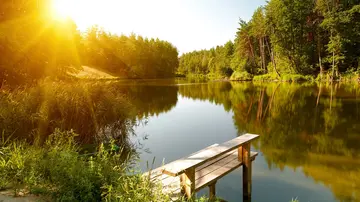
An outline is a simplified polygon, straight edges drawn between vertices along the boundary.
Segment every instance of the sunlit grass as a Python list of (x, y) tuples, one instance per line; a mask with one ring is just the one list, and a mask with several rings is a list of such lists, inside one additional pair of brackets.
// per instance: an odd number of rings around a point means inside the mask
[(131, 154), (124, 160), (122, 153), (123, 150), (117, 151), (111, 149), (107, 149), (102, 143), (98, 146), (97, 153), (91, 156), (80, 154), (80, 147), (76, 144), (74, 139), (76, 135), (72, 132), (61, 132), (57, 129), (46, 141), (46, 145), (40, 146), (30, 145), (22, 141), (0, 142), (0, 189), (14, 190), (15, 195), (20, 192), (52, 197), (56, 201), (161, 201), (168, 201), (167, 196), (163, 195), (156, 185), (151, 184), (149, 180), (144, 177), (132, 166), (135, 159)]
[(75, 83), (55, 82), (44, 82), (36, 86), (9, 92), (4, 92), (0, 94), (0, 126), (6, 137), (21, 138), (31, 140), (42, 139), (52, 133), (55, 128), (60, 128), (66, 130), (73, 129), (81, 135), (79, 139), (83, 142), (92, 142), (109, 137), (118, 138), (126, 137), (132, 128), (135, 118), (134, 109), (125, 95), (121, 93), (116, 89), (116, 85), (104, 85), (104, 83), (84, 82)]

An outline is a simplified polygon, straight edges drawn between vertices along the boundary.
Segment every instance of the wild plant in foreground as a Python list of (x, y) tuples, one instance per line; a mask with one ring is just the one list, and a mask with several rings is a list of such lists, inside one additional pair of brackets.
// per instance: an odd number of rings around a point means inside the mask
[(128, 154), (128, 158), (124, 159), (121, 150), (117, 152), (112, 149), (106, 149), (104, 144), (100, 144), (95, 155), (92, 156), (79, 154), (80, 148), (76, 145), (74, 140), (76, 136), (72, 131), (64, 132), (57, 130), (47, 140), (43, 147), (33, 146), (24, 142), (3, 142), (0, 151), (0, 189), (12, 189), (16, 193), (20, 190), (34, 194), (38, 194), (52, 197), (55, 201), (167, 201), (168, 197), (162, 194), (160, 189), (135, 170), (133, 166), (134, 156)]

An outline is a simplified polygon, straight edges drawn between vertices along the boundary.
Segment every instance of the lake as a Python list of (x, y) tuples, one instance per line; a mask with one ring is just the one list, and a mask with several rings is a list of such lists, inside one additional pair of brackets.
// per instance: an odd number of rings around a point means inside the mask
[[(3, 138), (22, 140), (41, 145), (55, 129), (68, 130), (73, 129), (78, 135), (77, 140), (84, 152), (93, 152), (99, 142), (115, 140), (117, 144), (125, 146), (126, 151), (132, 151), (135, 147), (140, 158), (140, 168), (144, 170), (154, 161), (153, 167), (157, 167), (195, 152), (215, 143), (223, 143), (245, 133), (259, 134), (260, 138), (252, 144), (252, 150), (258, 151), (259, 155), (253, 163), (253, 201), (272, 201), (287, 202), (296, 197), (302, 202), (313, 201), (360, 201), (360, 92), (358, 84), (321, 84), (226, 82), (199, 82), (180, 79), (173, 80), (142, 80), (106, 81), (45, 82), (29, 88), (0, 92), (0, 132)], [(229, 201), (238, 201), (242, 199), (242, 173), (240, 168), (221, 179), (217, 184), (217, 196)], [(208, 190), (202, 190), (197, 196), (206, 195)]]
[[(227, 141), (245, 133), (259, 134), (261, 138), (252, 145), (252, 150), (258, 151), (259, 155), (253, 163), (253, 201), (272, 201), (287, 202), (296, 197), (302, 202), (309, 201), (360, 201), (360, 91), (357, 85), (331, 84), (310, 84), (268, 83), (262, 84), (222, 82), (206, 82), (200, 83), (181, 80), (157, 80), (128, 84), (128, 87), (133, 89), (138, 97), (133, 103), (138, 107), (139, 123), (135, 130), (136, 136), (132, 138), (132, 142), (137, 143), (141, 161), (141, 168), (145, 170), (155, 159), (153, 167), (157, 167), (195, 152), (213, 144)], [(240, 168), (221, 179), (217, 184), (217, 196), (229, 201), (242, 201), (242, 173)], [(197, 195), (208, 194), (206, 189)]]

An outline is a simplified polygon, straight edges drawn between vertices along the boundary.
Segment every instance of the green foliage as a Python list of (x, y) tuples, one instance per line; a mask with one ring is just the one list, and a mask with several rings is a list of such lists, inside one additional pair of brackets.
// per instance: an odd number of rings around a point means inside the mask
[(250, 73), (243, 71), (245, 72), (240, 72), (236, 71), (231, 75), (230, 80), (235, 81), (251, 81), (253, 79), (253, 75), (250, 74)]
[(87, 31), (82, 40), (83, 42), (83, 62), (88, 65), (97, 67), (123, 78), (165, 78), (174, 77), (176, 68), (178, 67), (178, 51), (173, 45), (168, 42), (157, 39), (149, 39), (134, 35), (127, 36), (123, 35), (119, 36), (114, 34), (108, 33), (95, 26)]
[(163, 78), (174, 77), (175, 70), (178, 66), (178, 52), (176, 48), (168, 42), (157, 39), (149, 39), (134, 35), (126, 36), (123, 35), (119, 36), (107, 33), (96, 26), (88, 30), (86, 34), (80, 33), (74, 22), (69, 19), (63, 21), (55, 20), (52, 13), (52, 0), (28, 0), (30, 1), (17, 0), (11, 1), (7, 0), (0, 3), (0, 88), (3, 86), (14, 86), (20, 84), (24, 84), (33, 83), (46, 77), (60, 78), (65, 79), (69, 77), (69, 73), (75, 72), (81, 69), (81, 65), (88, 64), (106, 71), (123, 78)]
[(283, 81), (296, 82), (313, 81), (314, 81), (314, 78), (313, 77), (309, 75), (305, 76), (298, 74), (284, 74), (281, 76), (281, 80)]
[(134, 158), (130, 156), (124, 159), (122, 154), (111, 150), (105, 150), (103, 144), (99, 146), (96, 154), (92, 156), (84, 156), (79, 153), (79, 148), (75, 143), (74, 139), (76, 135), (72, 132), (61, 132), (57, 129), (47, 140), (45, 145), (37, 147), (23, 142), (9, 142), (1, 144), (0, 165), (1, 188), (7, 188), (14, 189), (16, 193), (20, 189), (28, 189), (31, 194), (34, 190), (37, 194), (52, 196), (55, 201), (169, 201), (168, 197), (161, 194), (161, 191), (147, 179), (133, 169), (132, 165)]
[(287, 68), (292, 68), (295, 73), (304, 73), (310, 72), (307, 68), (313, 64), (311, 60), (311, 54), (313, 54), (315, 46), (313, 41), (308, 38), (308, 34), (312, 32), (313, 28), (309, 22), (314, 6), (314, 0), (271, 0), (266, 7), (266, 16), (268, 24), (268, 29), (272, 31), (270, 37), (276, 51), (280, 57), (288, 58), (292, 65)]
[(279, 80), (279, 77), (275, 74), (263, 74), (265, 75), (260, 75), (254, 76), (253, 81), (274, 81)]
[[(233, 55), (219, 54), (219, 47), (208, 50), (197, 51), (183, 55), (180, 60), (180, 70), (185, 74), (191, 73), (207, 75), (209, 73), (223, 75), (228, 65), (233, 71), (246, 72), (253, 75), (276, 74), (279, 78), (282, 74), (301, 75), (305, 76), (323, 73), (330, 70), (332, 75), (326, 79), (332, 80), (340, 78), (340, 74), (350, 69), (359, 67), (360, 43), (360, 8), (358, 0), (354, 1), (342, 0), (338, 1), (326, 0), (269, 0), (265, 6), (257, 9), (249, 22), (240, 19), (239, 26), (233, 46)], [(311, 80), (310, 77), (303, 78), (286, 75), (284, 80)], [(255, 77), (255, 80), (275, 80), (267, 75), (262, 77)], [(222, 59), (230, 57), (229, 61)]]
[(310, 81), (314, 81), (314, 79), (312, 76), (308, 75), (306, 76), (298, 74), (282, 74), (279, 78), (276, 74), (272, 73), (273, 74), (267, 74), (256, 76), (253, 79), (253, 81), (277, 81), (294, 82), (301, 82)]
[(198, 74), (189, 74), (185, 76), (187, 77), (186, 78), (190, 80), (199, 81), (205, 81), (209, 79), (208, 75)]
[(344, 73), (342, 73), (340, 77), (341, 77), (341, 81), (348, 81), (359, 82), (360, 80), (359, 71), (355, 71), (354, 69), (350, 69), (348, 70)]
[(36, 86), (17, 90), (0, 92), (0, 127), (5, 137), (20, 138), (24, 138), (34, 142), (41, 142), (58, 127), (64, 130), (72, 130), (82, 135), (78, 138), (84, 143), (92, 143), (103, 139), (111, 135), (111, 137), (121, 141), (125, 140), (135, 123), (135, 110), (128, 96), (121, 92), (121, 88), (115, 84), (108, 84), (106, 85), (102, 82), (76, 82), (72, 83), (58, 82), (51, 82), (45, 81)]
[(205, 75), (209, 74), (213, 78), (230, 77), (233, 71), (231, 68), (231, 59), (234, 52), (234, 44), (230, 41), (223, 46), (218, 46), (209, 50), (195, 51), (188, 53), (183, 54), (180, 58), (178, 72), (185, 74), (194, 74), (198, 75), (200, 74)]

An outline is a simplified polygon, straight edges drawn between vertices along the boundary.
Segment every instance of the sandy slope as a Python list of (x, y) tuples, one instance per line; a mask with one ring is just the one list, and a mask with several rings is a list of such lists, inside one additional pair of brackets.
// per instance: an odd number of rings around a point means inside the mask
[(76, 73), (69, 73), (69, 74), (78, 78), (85, 79), (118, 79), (118, 77), (112, 75), (97, 69), (87, 66), (82, 66), (83, 69)]

